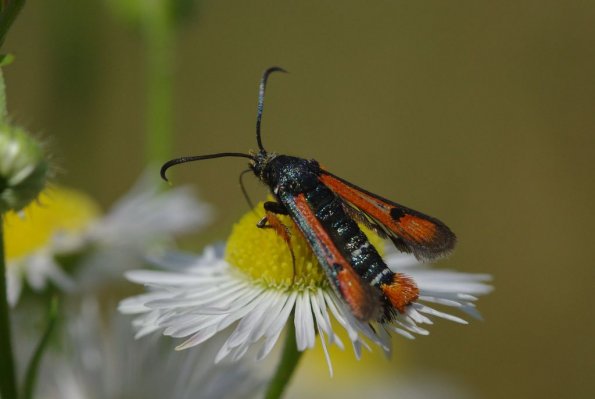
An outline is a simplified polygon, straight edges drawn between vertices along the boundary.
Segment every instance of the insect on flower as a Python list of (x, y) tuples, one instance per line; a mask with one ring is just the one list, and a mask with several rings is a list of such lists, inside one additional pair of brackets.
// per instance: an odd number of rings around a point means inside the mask
[(162, 166), (161, 177), (167, 181), (166, 172), (173, 165), (194, 161), (226, 157), (241, 157), (250, 159), (250, 170), (265, 184), (269, 187), (275, 200), (264, 203), (265, 217), (256, 225), (261, 228), (273, 228), (286, 242), (291, 250), (288, 230), (276, 215), (289, 215), (298, 227), (324, 270), (332, 288), (345, 303), (353, 315), (361, 321), (390, 322), (419, 296), (419, 290), (414, 281), (404, 274), (392, 272), (359, 227), (358, 222), (366, 226), (384, 238), (390, 239), (399, 251), (412, 254), (419, 260), (429, 261), (448, 254), (456, 244), (456, 237), (444, 223), (422, 213), (395, 203), (359, 187), (327, 171), (316, 161), (266, 151), (262, 143), (260, 130), (267, 79), (272, 72), (287, 72), (279, 67), (271, 67), (265, 71), (260, 82), (256, 126), (258, 150), (245, 153), (228, 152), (177, 158), (169, 161)]

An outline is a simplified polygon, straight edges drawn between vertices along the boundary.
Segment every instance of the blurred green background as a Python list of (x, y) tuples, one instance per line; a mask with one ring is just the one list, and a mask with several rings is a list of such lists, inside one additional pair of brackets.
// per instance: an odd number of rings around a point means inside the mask
[[(392, 363), (365, 354), (358, 367), (345, 356), (336, 356), (337, 375), (330, 381), (323, 366), (302, 367), (292, 389), (319, 383), (321, 390), (368, 384), (374, 375), (422, 375), (443, 375), (477, 398), (583, 398), (595, 393), (593, 293), (594, 281), (592, 246), (595, 150), (595, 3), (587, 1), (453, 2), (449, 1), (200, 1), (178, 31), (175, 50), (174, 107), (175, 150), (171, 156), (228, 151), (244, 151), (255, 147), (254, 128), (258, 79), (265, 66), (281, 65), (292, 73), (271, 77), (262, 129), (267, 149), (319, 160), (332, 171), (372, 191), (443, 219), (460, 236), (457, 252), (438, 266), (493, 274), (496, 291), (478, 302), (486, 321), (464, 326), (439, 321), (430, 335), (411, 342), (398, 338)], [(113, 14), (105, 1), (29, 2), (9, 34), (4, 50), (16, 54), (16, 62), (6, 69), (9, 109), (15, 121), (42, 136), (60, 169), (56, 180), (82, 189), (97, 197), (106, 207), (124, 192), (144, 167), (145, 53), (141, 36)], [(217, 220), (194, 244), (225, 238), (233, 222), (247, 209), (236, 182), (245, 161), (231, 159), (211, 161), (175, 169), (174, 183), (195, 183), (203, 198), (217, 206)], [(266, 191), (254, 180), (248, 184), (254, 198), (262, 198)], [(306, 357), (311, 364), (324, 362), (319, 352)]]

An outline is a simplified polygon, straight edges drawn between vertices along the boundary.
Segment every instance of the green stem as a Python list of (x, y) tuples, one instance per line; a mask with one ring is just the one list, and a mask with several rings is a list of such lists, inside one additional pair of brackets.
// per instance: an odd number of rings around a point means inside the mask
[(58, 299), (55, 295), (51, 301), (48, 316), (48, 324), (44, 333), (36, 348), (27, 368), (24, 385), (23, 394), (23, 399), (31, 399), (34, 397), (35, 385), (37, 374), (42, 357), (49, 342), (57, 320), (58, 314), (58, 308), (59, 304)]
[(7, 298), (6, 273), (3, 230), (3, 219), (0, 215), (0, 395), (6, 399), (17, 398), (16, 379), (11, 339), (11, 333), (9, 309)]
[(0, 48), (4, 42), (7, 33), (12, 24), (15, 20), (25, 3), (25, 0), (0, 0)]
[(144, 32), (146, 43), (147, 69), (147, 92), (146, 127), (147, 134), (146, 157), (149, 162), (162, 162), (170, 158), (172, 149), (173, 101), (173, 59), (174, 53), (173, 48), (175, 31), (168, 7), (168, 1), (154, 1), (150, 8), (146, 10)]
[(2, 69), (0, 67), (0, 125), (1, 125), (7, 122), (7, 112), (6, 97), (5, 82)]
[(280, 398), (287, 387), (302, 355), (304, 353), (297, 350), (297, 346), (294, 319), (292, 311), (291, 321), (288, 326), (282, 355), (275, 374), (270, 382), (265, 395), (265, 399), (276, 399)]

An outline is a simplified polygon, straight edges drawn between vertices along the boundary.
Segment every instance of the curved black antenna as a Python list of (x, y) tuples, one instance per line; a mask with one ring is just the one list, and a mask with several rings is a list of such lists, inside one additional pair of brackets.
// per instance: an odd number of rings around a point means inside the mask
[(227, 157), (240, 157), (249, 159), (254, 160), (253, 156), (248, 154), (231, 152), (226, 152), (224, 153), (220, 153), (204, 155), (182, 157), (171, 160), (167, 162), (161, 167), (160, 174), (163, 180), (168, 181), (166, 174), (167, 170), (171, 167), (175, 165), (190, 162), (209, 159)]
[(285, 69), (277, 66), (273, 66), (265, 70), (262, 76), (259, 87), (258, 104), (257, 110), (256, 133), (257, 143), (260, 150), (264, 151), (264, 148), (262, 144), (260, 131), (261, 129), (261, 122), (263, 110), (265, 93), (267, 81), (270, 74), (274, 72), (281, 72), (288, 73)]
[(243, 178), (245, 174), (252, 172), (253, 172), (252, 169), (247, 169), (243, 171), (242, 171), (239, 176), (239, 182), (242, 193), (251, 210), (256, 213), (254, 209), (255, 207), (249, 196), (245, 186), (243, 182)]

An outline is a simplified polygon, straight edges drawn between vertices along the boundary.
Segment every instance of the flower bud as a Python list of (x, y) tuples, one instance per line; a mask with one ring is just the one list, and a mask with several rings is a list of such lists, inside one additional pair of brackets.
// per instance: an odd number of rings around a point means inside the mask
[(18, 211), (25, 207), (28, 203), (35, 199), (44, 187), (49, 166), (44, 158), (41, 145), (21, 128), (2, 124), (0, 128), (0, 214), (10, 210)]

